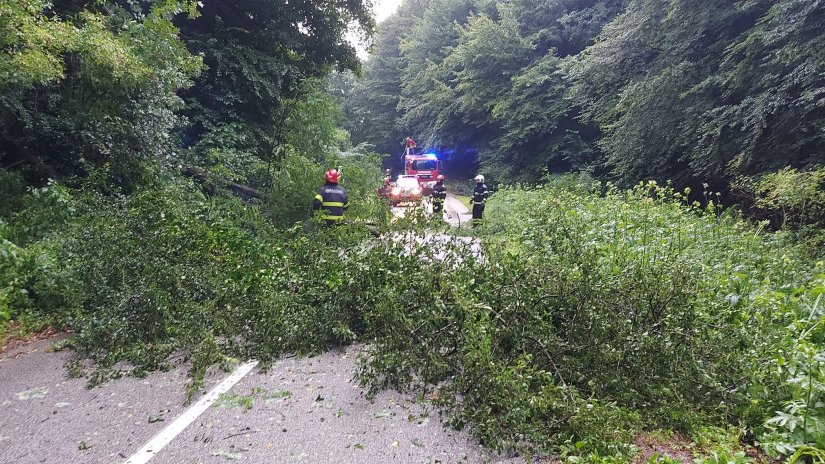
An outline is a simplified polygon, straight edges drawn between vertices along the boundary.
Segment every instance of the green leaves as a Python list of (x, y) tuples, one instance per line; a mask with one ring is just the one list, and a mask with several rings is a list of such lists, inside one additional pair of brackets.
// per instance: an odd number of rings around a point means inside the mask
[(706, 181), (722, 186), (734, 175), (759, 173), (790, 165), (823, 162), (821, 154), (808, 148), (817, 142), (823, 121), (816, 109), (823, 103), (813, 88), (821, 88), (820, 77), (813, 76), (822, 63), (822, 13), (810, 2), (757, 2), (737, 4), (691, 2), (661, 3), (630, 2), (625, 12), (604, 28), (600, 41), (583, 52), (573, 70), (574, 93), (592, 121), (598, 122), (606, 137), (600, 143), (606, 154), (606, 167), (626, 185), (648, 178), (673, 180), (678, 186)]
[[(59, 187), (39, 193), (40, 209), (66, 209), (71, 219), (50, 220), (23, 210), (20, 224), (47, 226), (24, 248), (0, 245), (0, 278), (11, 274), (11, 287), (30, 289), (40, 311), (66, 303), (77, 356), (95, 361), (88, 380), (95, 384), (122, 375), (112, 368), (124, 359), (134, 366), (133, 376), (164, 366), (172, 353), (185, 353), (192, 367), (190, 392), (200, 387), (207, 366), (251, 356), (268, 363), (285, 353), (310, 353), (357, 341), (370, 341), (358, 372), (371, 394), (386, 386), (417, 390), (445, 409), (454, 424), (465, 424), (488, 446), (538, 453), (563, 452), (575, 456), (629, 454), (634, 437), (642, 427), (689, 429), (733, 419), (758, 433), (777, 409), (784, 414), (768, 423), (765, 437), (787, 452), (819, 433), (820, 371), (822, 269), (797, 249), (718, 209), (687, 205), (686, 194), (650, 181), (625, 192), (612, 186), (564, 178), (540, 188), (501, 188), (489, 201), (486, 228), (476, 243), (466, 237), (435, 235), (408, 219), (374, 225), (382, 238), (377, 239), (357, 220), (334, 229), (278, 229), (248, 206), (218, 197), (207, 199), (189, 183), (172, 183), (125, 197), (106, 197), (90, 189), (62, 199)], [(376, 157), (347, 157), (343, 173), (358, 204), (352, 207), (358, 218), (374, 218), (372, 186), (380, 180)], [(248, 409), (256, 399), (272, 405), (289, 397), (289, 392), (253, 391), (251, 395), (222, 398), (222, 404)], [(44, 256), (41, 267), (26, 268), (14, 254)], [(37, 247), (59, 230), (61, 240), (46, 250)], [(284, 191), (303, 189), (298, 179)]]
[[(467, 256), (458, 243), (434, 245), (418, 253), (449, 257), (432, 266), (425, 261), (409, 269), (388, 259), (384, 266), (403, 270), (404, 278), (388, 289), (386, 299), (377, 299), (368, 319), (376, 337), (360, 373), (372, 389), (388, 386), (426, 390), (438, 385), (439, 403), (448, 407), (455, 423), (470, 423), (470, 429), (488, 446), (544, 453), (561, 451), (570, 437), (572, 455), (631, 453), (630, 445), (641, 427), (688, 429), (732, 419), (759, 429), (779, 400), (790, 396), (783, 386), (786, 368), (775, 360), (794, 350), (794, 338), (810, 329), (788, 326), (809, 316), (812, 302), (818, 298), (818, 264), (807, 261), (802, 249), (783, 246), (737, 218), (687, 205), (685, 195), (651, 181), (624, 192), (608, 186), (577, 184), (571, 179), (563, 179), (535, 189), (502, 188), (489, 200), (482, 261), (448, 258)], [(729, 295), (738, 295), (734, 306)]]
[[(197, 79), (196, 86), (184, 94), (187, 102), (186, 116), (192, 120), (184, 133), (184, 145), (191, 146), (197, 144), (201, 136), (224, 124), (243, 124), (255, 136), (252, 154), (268, 161), (279, 146), (287, 141), (308, 144), (302, 135), (311, 135), (312, 126), (285, 127), (285, 122), (289, 117), (298, 122), (309, 115), (294, 115), (295, 106), (319, 98), (318, 92), (306, 92), (307, 81), (324, 77), (332, 70), (357, 70), (360, 66), (353, 46), (343, 38), (349, 27), (367, 36), (371, 34), (373, 21), (366, 3), (360, 0), (343, 2), (299, 0), (286, 3), (270, 0), (247, 0), (233, 5), (220, 2), (204, 2), (196, 19), (176, 21), (188, 48), (194, 54), (202, 55), (208, 69)], [(290, 139), (288, 129), (305, 131)], [(306, 104), (302, 110), (312, 109), (312, 104)]]
[(367, 67), (364, 88), (358, 87), (349, 114), (362, 119), (382, 135), (353, 131), (355, 143), (366, 141), (384, 147), (404, 133), (412, 133), (424, 145), (454, 149), (462, 161), (447, 164), (460, 173), (473, 166), (476, 155), (483, 171), (494, 179), (535, 184), (545, 171), (585, 170), (628, 186), (647, 179), (695, 187), (706, 181), (724, 191), (733, 177), (774, 171), (787, 166), (801, 167), (825, 164), (821, 148), (823, 144), (823, 20), (820, 5), (814, 0), (733, 2), (569, 0), (500, 2), (445, 0), (430, 2), (423, 11), (413, 14), (404, 9), (379, 30), (379, 49)]
[(753, 209), (750, 213), (760, 219), (771, 219), (777, 229), (798, 230), (810, 226), (821, 228), (825, 223), (825, 193), (822, 188), (825, 183), (825, 168), (801, 171), (791, 168), (786, 168), (779, 171), (766, 174), (758, 178), (739, 178), (735, 184), (737, 195), (741, 196), (744, 206)]
[(499, 180), (537, 182), (546, 170), (558, 171), (592, 164), (596, 155), (592, 142), (596, 131), (576, 121), (577, 113), (567, 96), (568, 87), (559, 57), (579, 51), (597, 34), (600, 27), (619, 11), (621, 2), (609, 1), (570, 2), (566, 1), (538, 2), (527, 0), (510, 3), (480, 1), (447, 0), (430, 3), (424, 11), (403, 9), (379, 27), (378, 50), (367, 66), (363, 84), (357, 83), (347, 112), (352, 120), (368, 124), (372, 131), (353, 130), (354, 143), (366, 141), (393, 153), (399, 149), (389, 142), (412, 132), (422, 145), (455, 148), (455, 153), (446, 165), (460, 176), (474, 171), (476, 154), (484, 172)]
[(173, 113), (181, 104), (174, 92), (191, 85), (191, 80), (201, 69), (201, 58), (192, 56), (178, 39), (176, 30), (163, 11), (147, 7), (145, 14), (135, 15), (117, 6), (106, 4), (95, 10), (65, 11), (40, 1), (28, 0), (21, 2), (4, 0), (0, 5), (0, 21), (4, 22), (0, 36), (0, 86), (3, 90), (0, 100), (0, 153), (5, 163), (30, 168), (30, 180), (42, 184), (41, 180), (83, 173), (105, 166), (111, 175), (111, 182), (127, 191), (146, 181), (146, 168), (171, 150), (169, 132), (178, 121)]
[(13, 84), (26, 86), (33, 85), (45, 85), (64, 78), (64, 68), (61, 54), (76, 49), (79, 36), (78, 31), (69, 24), (57, 21), (50, 21), (46, 16), (46, 2), (38, 0), (3, 0), (0, 4), (0, 41), (3, 51), (0, 55), (0, 88), (6, 88)]

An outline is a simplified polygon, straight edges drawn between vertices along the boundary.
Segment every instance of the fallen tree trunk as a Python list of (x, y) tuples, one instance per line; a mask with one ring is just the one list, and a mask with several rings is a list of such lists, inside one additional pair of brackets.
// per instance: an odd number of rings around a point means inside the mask
[(231, 190), (240, 196), (249, 199), (262, 199), (264, 195), (259, 191), (250, 187), (239, 184), (209, 173), (199, 168), (192, 166), (182, 166), (180, 173), (186, 177), (192, 178), (201, 182), (212, 182), (218, 186)]

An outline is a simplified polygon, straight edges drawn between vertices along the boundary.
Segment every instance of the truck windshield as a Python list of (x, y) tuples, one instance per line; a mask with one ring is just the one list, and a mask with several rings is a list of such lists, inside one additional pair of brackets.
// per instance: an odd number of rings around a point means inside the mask
[(426, 160), (416, 160), (412, 162), (412, 169), (416, 171), (432, 171), (437, 169), (437, 160), (431, 159)]

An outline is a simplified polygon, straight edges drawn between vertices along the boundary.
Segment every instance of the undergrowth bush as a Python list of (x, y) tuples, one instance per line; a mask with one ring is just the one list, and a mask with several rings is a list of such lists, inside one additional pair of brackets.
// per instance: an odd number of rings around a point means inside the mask
[(743, 177), (736, 180), (733, 187), (733, 194), (738, 199), (743, 210), (749, 217), (763, 221), (775, 230), (785, 231), (792, 240), (806, 246), (810, 254), (820, 257), (825, 256), (825, 200), (825, 168), (821, 167), (807, 170), (787, 168), (757, 177)]
[(342, 172), (341, 184), (347, 191), (350, 198), (358, 201), (351, 201), (351, 207), (347, 215), (354, 218), (371, 219), (377, 217), (382, 206), (374, 192), (376, 185), (380, 185), (382, 178), (380, 170), (381, 156), (376, 154), (351, 153), (346, 156), (330, 157), (323, 164), (301, 155), (289, 152), (281, 162), (273, 177), (273, 185), (263, 205), (263, 213), (277, 226), (288, 227), (307, 218), (308, 203), (316, 194), (323, 181), (321, 173), (331, 168), (340, 168)]
[[(284, 352), (310, 352), (351, 341), (363, 329), (360, 316), (366, 306), (365, 295), (354, 290), (365, 287), (364, 277), (343, 263), (347, 258), (346, 250), (365, 241), (371, 234), (353, 215), (346, 226), (333, 230), (323, 227), (305, 230), (301, 223), (287, 229), (276, 228), (252, 206), (244, 205), (237, 200), (218, 197), (208, 198), (188, 183), (175, 184), (115, 199), (100, 197), (89, 191), (79, 202), (87, 208), (64, 239), (64, 255), (80, 280), (82, 298), (80, 315), (70, 322), (78, 333), (73, 342), (80, 359), (94, 360), (93, 384), (122, 373), (112, 367), (127, 360), (134, 375), (166, 366), (173, 353), (181, 353), (192, 362), (192, 391), (199, 387), (206, 367), (229, 357), (254, 357), (266, 363)], [(304, 199), (304, 218), (311, 217), (309, 209), (313, 195)]]
[(5, 219), (0, 218), (0, 343), (5, 339), (6, 324), (12, 321), (20, 327), (23, 333), (35, 331), (49, 324), (61, 324), (77, 306), (76, 284), (73, 273), (64, 263), (60, 254), (60, 237), (52, 236), (57, 232), (63, 233), (73, 213), (71, 197), (65, 187), (49, 186), (21, 191), (9, 192), (9, 205), (16, 205), (6, 211)]
[[(72, 342), (78, 356), (71, 372), (80, 373), (84, 358), (92, 361), (91, 384), (122, 374), (120, 363), (127, 360), (129, 373), (138, 374), (166, 366), (176, 352), (192, 363), (192, 391), (199, 386), (205, 367), (231, 356), (254, 356), (266, 362), (286, 351), (317, 351), (332, 345), (349, 342), (363, 329), (358, 324), (365, 305), (356, 289), (362, 288), (361, 275), (341, 271), (346, 248), (363, 243), (371, 234), (364, 224), (367, 213), (374, 228), (373, 211), (382, 207), (368, 184), (379, 177), (378, 162), (364, 157), (345, 160), (345, 177), (355, 207), (350, 210), (346, 226), (337, 229), (296, 227), (278, 228), (256, 208), (223, 196), (207, 197), (189, 181), (171, 178), (159, 187), (147, 188), (127, 196), (112, 193), (92, 179), (73, 191), (57, 185), (32, 190), (19, 200), (23, 206), (0, 229), (0, 320), (20, 322), (29, 314), (77, 332)], [(311, 193), (302, 198), (292, 197), (290, 207), (311, 221), (310, 206), (323, 171), (319, 168), (304, 182)]]

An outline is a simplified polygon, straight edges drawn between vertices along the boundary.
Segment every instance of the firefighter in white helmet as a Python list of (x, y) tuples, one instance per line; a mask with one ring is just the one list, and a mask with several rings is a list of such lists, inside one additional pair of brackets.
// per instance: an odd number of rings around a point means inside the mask
[(488, 189), (484, 181), (484, 175), (476, 175), (475, 180), (476, 184), (473, 192), (472, 203), (472, 213), (473, 227), (477, 227), (481, 223), (485, 206), (485, 202), (489, 195)]

